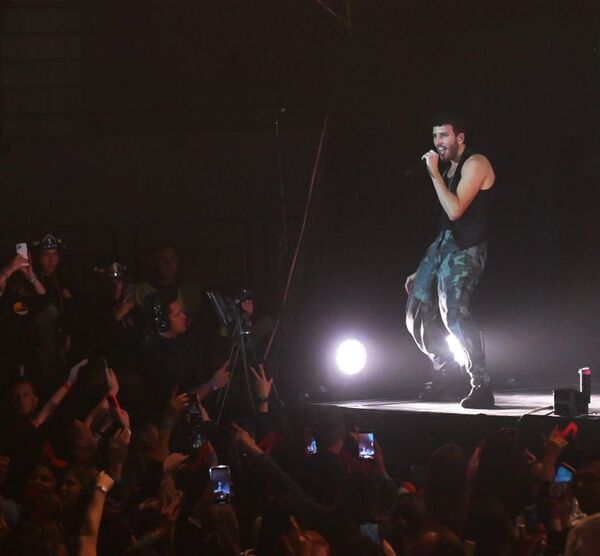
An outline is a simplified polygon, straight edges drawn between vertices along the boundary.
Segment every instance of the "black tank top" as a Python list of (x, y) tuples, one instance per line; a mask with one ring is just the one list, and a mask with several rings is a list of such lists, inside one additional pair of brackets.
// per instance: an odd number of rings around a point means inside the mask
[[(438, 203), (439, 213), (437, 221), (437, 233), (445, 229), (450, 229), (459, 248), (466, 249), (488, 239), (490, 212), (493, 195), (493, 188), (485, 190), (480, 190), (468, 208), (458, 220), (452, 221)], [(447, 171), (444, 175), (444, 181), (451, 192), (455, 193), (461, 178), (462, 168), (467, 159), (477, 153), (467, 146), (451, 179), (447, 177)]]

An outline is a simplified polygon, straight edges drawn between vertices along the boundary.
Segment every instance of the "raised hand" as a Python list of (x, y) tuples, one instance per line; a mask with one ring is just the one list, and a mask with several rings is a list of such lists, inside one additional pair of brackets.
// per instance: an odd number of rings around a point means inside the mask
[(229, 360), (227, 360), (213, 375), (211, 379), (212, 384), (214, 389), (218, 389), (222, 388), (226, 385), (229, 380), (230, 376), (229, 365)]
[(248, 432), (234, 422), (232, 422), (231, 425), (235, 432), (234, 435), (234, 439), (239, 446), (244, 450), (254, 455), (259, 455), (263, 453), (263, 450), (256, 444), (254, 440)]
[(163, 462), (163, 470), (165, 474), (167, 474), (176, 471), (182, 467), (188, 461), (189, 455), (177, 452), (171, 452)]
[[(126, 459), (128, 449), (131, 439), (131, 430), (128, 428), (123, 428), (116, 431), (114, 435), (110, 439), (108, 445), (108, 459), (114, 474), (112, 475), (119, 474)], [(116, 474), (114, 470), (118, 470)]]
[(70, 369), (68, 377), (65, 384), (69, 387), (72, 387), (77, 381), (79, 372), (82, 367), (88, 364), (88, 360), (87, 358), (80, 361)]
[(440, 175), (439, 166), (439, 160), (440, 158), (439, 153), (432, 149), (425, 153), (420, 159), (425, 160), (428, 172), (433, 177)]
[(175, 386), (170, 395), (168, 405), (167, 412), (171, 418), (175, 418), (184, 410), (190, 405), (190, 399), (187, 393), (177, 394), (178, 386)]
[(258, 373), (254, 367), (250, 367), (254, 380), (254, 389), (256, 394), (259, 399), (264, 400), (268, 399), (273, 383), (273, 378), (267, 378), (264, 367), (261, 363), (259, 366), (259, 370)]
[(111, 490), (114, 484), (114, 481), (109, 474), (104, 471), (100, 471), (97, 476), (95, 486), (100, 490), (106, 493)]
[(111, 368), (106, 368), (106, 378), (108, 386), (108, 391), (107, 395), (112, 396), (117, 396), (119, 389), (119, 385), (116, 374), (114, 372)]

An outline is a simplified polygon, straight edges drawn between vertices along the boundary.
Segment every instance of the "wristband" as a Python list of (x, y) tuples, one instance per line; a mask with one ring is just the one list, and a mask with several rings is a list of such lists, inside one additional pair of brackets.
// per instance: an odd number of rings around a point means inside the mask
[(31, 284), (33, 284), (39, 281), (36, 275), (32, 275), (32, 276), (29, 280)]
[(108, 489), (105, 486), (101, 485), (95, 485), (94, 490), (97, 490), (106, 494), (108, 493)]

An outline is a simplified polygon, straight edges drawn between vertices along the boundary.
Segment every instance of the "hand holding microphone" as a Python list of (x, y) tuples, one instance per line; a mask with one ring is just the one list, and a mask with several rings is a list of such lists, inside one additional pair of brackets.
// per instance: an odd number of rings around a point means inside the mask
[(408, 177), (414, 174), (420, 170), (425, 167), (428, 171), (431, 176), (434, 167), (439, 173), (439, 154), (435, 150), (431, 150), (424, 154), (423, 154), (419, 162), (414, 166), (404, 171), (403, 174), (404, 177)]
[(421, 160), (425, 161), (429, 173), (433, 178), (437, 174), (439, 174), (439, 163), (440, 157), (438, 152), (432, 149), (422, 155)]

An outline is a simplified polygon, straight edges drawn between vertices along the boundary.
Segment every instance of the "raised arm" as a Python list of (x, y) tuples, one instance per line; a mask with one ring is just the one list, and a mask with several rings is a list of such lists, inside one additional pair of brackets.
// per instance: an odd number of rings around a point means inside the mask
[(107, 494), (108, 494), (114, 483), (113, 479), (102, 470), (98, 475), (92, 496), (86, 512), (79, 536), (79, 545), (78, 556), (96, 556), (97, 550), (98, 533)]
[(201, 401), (207, 397), (212, 392), (224, 387), (228, 383), (230, 376), (229, 365), (229, 361), (226, 361), (212, 376), (210, 381), (203, 384), (199, 387), (191, 390), (192, 393), (196, 394), (199, 400)]
[(83, 359), (73, 367), (72, 367), (64, 384), (59, 387), (53, 395), (31, 421), (32, 424), (36, 429), (49, 419), (53, 414), (67, 393), (77, 381), (79, 370), (88, 363), (88, 359)]

